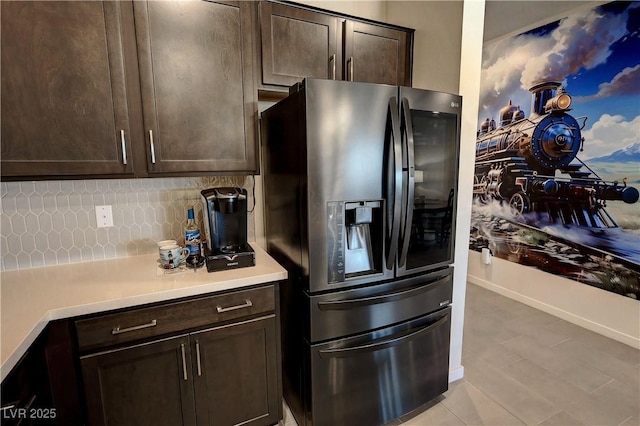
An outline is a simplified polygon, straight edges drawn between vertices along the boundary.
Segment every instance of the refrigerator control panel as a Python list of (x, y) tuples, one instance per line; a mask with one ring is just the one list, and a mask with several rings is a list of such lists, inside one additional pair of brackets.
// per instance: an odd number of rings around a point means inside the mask
[(328, 277), (328, 284), (340, 283), (345, 281), (345, 261), (344, 240), (345, 224), (344, 201), (327, 202), (327, 255)]

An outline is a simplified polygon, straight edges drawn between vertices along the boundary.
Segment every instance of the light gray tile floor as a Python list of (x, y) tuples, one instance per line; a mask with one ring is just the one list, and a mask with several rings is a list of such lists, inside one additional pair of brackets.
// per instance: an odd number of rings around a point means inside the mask
[[(465, 371), (465, 378), (451, 384), (445, 394), (423, 407), (393, 422), (389, 426), (483, 425), (490, 426), (537, 425), (640, 426), (640, 351), (470, 283), (467, 287), (462, 361)], [(286, 410), (282, 425), (295, 426), (292, 415)]]

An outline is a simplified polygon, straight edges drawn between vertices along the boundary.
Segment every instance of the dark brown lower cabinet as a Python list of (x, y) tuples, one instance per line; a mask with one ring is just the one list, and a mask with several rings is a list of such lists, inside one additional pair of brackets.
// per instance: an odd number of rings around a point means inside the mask
[(76, 368), (76, 359), (72, 349), (72, 332), (70, 322), (64, 320), (51, 322), (40, 334), (2, 382), (0, 392), (0, 425), (5, 426), (18, 425), (22, 426), (37, 425), (82, 425), (82, 413)]
[(275, 424), (279, 419), (279, 406), (280, 400), (277, 396), (277, 371), (275, 317), (270, 316), (204, 331), (190, 335), (192, 354), (195, 358), (194, 382), (197, 417), (197, 424), (202, 425)]
[(280, 417), (278, 375), (276, 320), (274, 314), (253, 319), (233, 323), (178, 336), (85, 356), (81, 358), (89, 425), (140, 425), (144, 424), (163, 425), (267, 425), (277, 423)]
[(81, 359), (85, 388), (88, 421), (92, 425), (139, 425), (148, 424), (173, 426), (195, 424), (193, 389), (188, 336), (180, 336), (172, 338), (90, 355)]
[(55, 425), (56, 410), (52, 409), (51, 396), (49, 388), (49, 380), (44, 349), (45, 338), (40, 336), (2, 383), (0, 395), (1, 400), (0, 407), (0, 422), (3, 426), (20, 425), (29, 425), (48, 422)]

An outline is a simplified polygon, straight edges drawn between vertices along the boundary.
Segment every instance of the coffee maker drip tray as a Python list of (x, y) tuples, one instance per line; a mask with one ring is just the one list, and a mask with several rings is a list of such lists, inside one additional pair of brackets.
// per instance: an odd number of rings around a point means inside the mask
[(205, 250), (205, 258), (208, 272), (220, 271), (245, 267), (255, 266), (255, 252), (249, 244), (243, 245), (234, 245), (222, 247), (215, 250), (216, 251)]
[(251, 248), (247, 246), (249, 245), (229, 245), (222, 247), (218, 248), (219, 253), (222, 254), (231, 254), (242, 253), (247, 251)]

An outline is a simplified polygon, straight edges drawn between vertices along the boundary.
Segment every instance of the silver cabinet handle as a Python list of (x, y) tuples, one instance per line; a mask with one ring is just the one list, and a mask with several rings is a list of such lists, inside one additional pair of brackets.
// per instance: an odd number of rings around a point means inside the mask
[(127, 165), (127, 158), (126, 145), (125, 134), (124, 130), (120, 130), (120, 134), (122, 151), (122, 156), (123, 164), (126, 165)]
[(351, 57), (349, 59), (349, 72), (350, 76), (349, 81), (354, 81), (354, 59), (355, 58)]
[(157, 325), (157, 320), (153, 319), (151, 322), (144, 324), (130, 327), (121, 329), (120, 326), (118, 326), (112, 330), (112, 335), (116, 335), (124, 333), (138, 330), (153, 327)]
[(252, 302), (250, 300), (246, 299), (244, 304), (227, 307), (223, 308), (224, 307), (218, 306), (216, 307), (217, 313), (221, 313), (235, 310), (245, 308), (251, 307), (252, 306)]
[(336, 54), (332, 54), (329, 60), (331, 65), (331, 79), (334, 80), (336, 79)]
[(149, 130), (150, 145), (151, 159), (152, 164), (154, 164), (156, 163), (155, 152), (155, 148), (154, 143), (153, 134), (152, 130)]
[(185, 346), (183, 342), (181, 345), (181, 352), (183, 368), (183, 377), (186, 382), (188, 379), (187, 372), (186, 357), (185, 350)]
[(29, 412), (29, 410), (34, 403), (37, 397), (37, 395), (33, 395), (29, 401), (24, 407), (27, 412)]
[(197, 372), (198, 376), (201, 376), (202, 375), (201, 368), (201, 361), (200, 348), (199, 341), (196, 340), (196, 345), (195, 343), (196, 349), (196, 354), (197, 368)]

